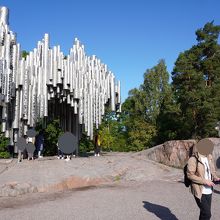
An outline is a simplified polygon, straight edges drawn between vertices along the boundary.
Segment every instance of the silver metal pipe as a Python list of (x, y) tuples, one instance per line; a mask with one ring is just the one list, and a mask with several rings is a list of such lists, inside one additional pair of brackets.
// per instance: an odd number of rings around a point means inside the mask
[(0, 8), (0, 23), (5, 24), (3, 25), (8, 25), (9, 23), (9, 12), (8, 8), (7, 8), (3, 6), (1, 7)]
[[(38, 118), (43, 118), (48, 116), (48, 100), (52, 101), (58, 105), (64, 117), (71, 115), (71, 120), (67, 122), (67, 118), (61, 118), (61, 123), (64, 129), (69, 129), (78, 130), (75, 119), (77, 119), (77, 123), (84, 124), (85, 130), (90, 138), (93, 139), (93, 125), (97, 128), (101, 124), (102, 116), (105, 111), (105, 105), (108, 101), (113, 111), (115, 109), (115, 105), (120, 103), (120, 82), (115, 83), (115, 77), (113, 73), (109, 71), (107, 65), (103, 64), (95, 55), (91, 56), (86, 56), (84, 45), (76, 38), (69, 54), (66, 58), (58, 45), (50, 49), (49, 34), (45, 34), (43, 40), (37, 42), (37, 47), (33, 49), (25, 59), (21, 57), (20, 46), (16, 41), (16, 35), (8, 29), (8, 11), (1, 7), (0, 10), (0, 74), (0, 86), (3, 98), (0, 103), (3, 107), (3, 131), (11, 136), (11, 129), (18, 129), (17, 136), (25, 134), (29, 126), (34, 127)], [(9, 116), (7, 111), (9, 103), (13, 103), (14, 108), (13, 115)], [(13, 117), (13, 124), (12, 128), (9, 127), (10, 116)], [(14, 97), (11, 91), (14, 87), (16, 91)]]

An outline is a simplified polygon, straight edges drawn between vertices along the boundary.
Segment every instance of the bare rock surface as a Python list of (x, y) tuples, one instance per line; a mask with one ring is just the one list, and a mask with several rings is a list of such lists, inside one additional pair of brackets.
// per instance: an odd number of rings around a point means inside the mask
[(220, 169), (220, 138), (212, 138), (210, 139), (214, 142), (215, 146), (213, 152), (213, 157), (215, 161), (216, 168), (219, 169)]
[[(168, 141), (160, 145), (154, 147), (146, 151), (148, 158), (154, 161), (164, 164), (168, 166), (183, 168), (189, 158), (190, 153), (191, 154), (196, 143), (196, 140), (171, 140), (173, 141)], [(215, 145), (213, 153), (213, 157), (217, 168), (220, 168), (220, 138), (209, 138), (214, 144)]]
[(0, 162), (0, 166), (3, 171), (0, 175), (0, 196), (16, 196), (28, 193), (37, 192), (56, 192), (76, 188), (100, 185), (126, 181), (135, 181), (142, 182), (147, 180), (160, 179), (181, 179), (182, 175), (181, 170), (176, 169), (151, 161), (147, 158), (145, 153), (107, 153), (100, 157), (95, 157), (93, 156), (89, 157), (73, 158), (71, 161), (59, 160), (55, 158), (46, 158), (38, 160), (30, 161), (25, 160), (20, 163), (16, 163), (16, 160), (12, 161), (10, 166), (5, 169), (6, 165)]
[[(24, 161), (18, 164), (16, 159), (4, 160), (0, 160), (0, 197), (11, 196), (15, 197), (17, 196), (37, 192), (57, 192), (77, 188), (110, 184), (118, 182), (143, 182), (158, 179), (156, 180), (172, 181), (177, 180), (181, 181), (183, 176), (182, 169), (177, 169), (173, 167), (183, 167), (188, 159), (188, 155), (192, 148), (196, 144), (195, 140), (181, 141), (170, 141), (150, 149), (135, 153), (105, 153), (100, 157), (93, 157), (95, 156), (73, 158), (71, 161), (59, 160), (55, 157), (47, 157), (31, 161), (24, 160)], [(220, 153), (220, 139), (216, 138), (211, 139), (215, 144), (215, 146), (213, 154), (217, 165), (220, 163), (219, 159)]]
[[(47, 157), (39, 160), (31, 161), (24, 160), (22, 163), (16, 163), (16, 159), (8, 163), (0, 162), (0, 167), (3, 171), (0, 175), (0, 220), (38, 220), (42, 219), (53, 220), (96, 220), (100, 219), (113, 220), (140, 220), (148, 219), (153, 220), (159, 219), (180, 220), (198, 219), (199, 214), (199, 210), (192, 195), (182, 182), (182, 170), (174, 168), (149, 160), (147, 155), (149, 150), (135, 153), (107, 153), (100, 157), (75, 158), (70, 161), (65, 161)], [(220, 188), (218, 184), (214, 188), (212, 211), (212, 220), (219, 219), (220, 193)]]

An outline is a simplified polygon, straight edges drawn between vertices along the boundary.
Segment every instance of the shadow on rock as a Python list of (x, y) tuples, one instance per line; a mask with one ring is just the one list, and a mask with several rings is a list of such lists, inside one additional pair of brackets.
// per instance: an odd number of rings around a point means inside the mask
[(178, 218), (171, 212), (169, 208), (159, 205), (155, 204), (145, 201), (142, 202), (144, 203), (143, 207), (150, 212), (154, 213), (159, 219), (164, 220), (178, 220)]

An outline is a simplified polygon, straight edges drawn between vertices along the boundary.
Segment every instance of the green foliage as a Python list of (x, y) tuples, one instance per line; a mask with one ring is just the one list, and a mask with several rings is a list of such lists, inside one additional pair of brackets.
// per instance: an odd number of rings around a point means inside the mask
[(169, 79), (169, 74), (166, 69), (165, 61), (164, 60), (160, 60), (158, 64), (154, 67), (153, 68), (146, 71), (144, 75), (144, 82), (140, 87), (143, 92), (144, 96), (143, 97), (145, 101), (144, 106), (144, 111), (145, 117), (147, 121), (155, 125), (156, 123), (157, 118), (160, 112), (161, 106), (163, 102), (164, 98), (170, 90)]
[(48, 124), (45, 130), (45, 141), (44, 154), (47, 155), (56, 155), (57, 153), (57, 144), (59, 136), (62, 135), (63, 132), (59, 124), (59, 120), (57, 119), (48, 123)]
[(180, 105), (181, 114), (179, 114), (179, 122), (181, 125), (179, 131), (179, 138), (202, 138), (210, 136), (216, 136), (217, 134), (214, 128), (216, 123), (220, 118), (220, 98), (219, 94), (220, 88), (220, 46), (218, 43), (218, 39), (220, 30), (220, 26), (214, 26), (213, 22), (206, 24), (203, 28), (196, 31), (198, 43), (188, 50), (180, 54), (175, 64), (172, 74), (173, 82), (173, 86), (177, 103)]
[(107, 126), (107, 127), (102, 126), (100, 129), (100, 132), (99, 130), (101, 145), (103, 150), (110, 150), (113, 145), (114, 141), (114, 137), (111, 132), (110, 128), (110, 124), (108, 125)]
[(10, 158), (10, 156), (9, 152), (3, 151), (5, 152), (0, 152), (0, 158), (4, 158), (5, 159)]
[(25, 58), (26, 60), (26, 58), (29, 54), (30, 53), (24, 50), (22, 52), (22, 58)]
[(0, 134), (0, 158), (9, 158), (10, 156), (9, 152), (8, 151), (7, 147), (9, 143), (9, 139), (7, 138), (2, 134)]
[(124, 129), (125, 129), (124, 122), (122, 119), (122, 115), (120, 113), (112, 112), (108, 109), (106, 109), (106, 114), (104, 115), (102, 123), (99, 128), (98, 132), (100, 136), (101, 146), (102, 150), (111, 151), (127, 151), (126, 144), (126, 133)]
[(168, 91), (161, 104), (160, 112), (157, 118), (157, 127), (158, 131), (156, 139), (156, 143), (159, 144), (163, 143), (166, 141), (170, 140), (174, 140), (178, 138), (180, 136), (178, 132), (180, 129), (180, 125), (181, 125), (180, 121), (181, 117), (181, 113), (179, 104), (175, 103), (175, 99), (172, 91), (170, 87), (170, 91)]
[(154, 138), (156, 135), (157, 131), (155, 126), (142, 119), (144, 118), (136, 117), (132, 122), (129, 127), (128, 134), (128, 142), (129, 150), (132, 151), (138, 151), (143, 150), (152, 146)]
[(79, 145), (79, 153), (83, 155), (86, 155), (86, 153), (94, 150), (94, 143), (93, 141), (89, 139), (85, 133), (86, 132), (83, 132)]
[[(176, 106), (172, 99), (172, 92), (171, 87), (169, 83), (169, 77), (164, 60), (160, 60), (158, 64), (154, 67), (146, 71), (144, 75), (144, 81), (139, 89), (134, 89), (129, 92), (129, 97), (125, 101), (122, 106), (122, 111), (124, 115), (124, 124), (126, 128), (126, 135), (127, 149), (133, 151), (137, 151), (145, 149), (151, 147), (162, 139), (157, 137), (159, 132), (161, 136), (164, 135), (164, 129), (160, 123), (159, 125), (158, 118), (167, 113), (172, 109), (173, 111), (177, 110), (174, 107), (171, 107), (171, 102), (173, 102), (173, 106)], [(166, 103), (170, 102), (170, 108), (169, 110), (164, 107), (165, 103)]]

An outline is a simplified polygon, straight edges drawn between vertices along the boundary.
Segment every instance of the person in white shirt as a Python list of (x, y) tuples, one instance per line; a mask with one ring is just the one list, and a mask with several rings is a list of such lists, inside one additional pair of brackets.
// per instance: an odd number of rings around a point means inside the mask
[(191, 187), (191, 191), (195, 198), (197, 204), (200, 209), (200, 213), (199, 220), (210, 220), (211, 218), (211, 206), (213, 187), (215, 185), (213, 181), (220, 181), (220, 179), (216, 174), (216, 172), (215, 167), (213, 162), (212, 153), (214, 146), (214, 145), (210, 140), (206, 138), (198, 142), (196, 146), (196, 151), (192, 157), (188, 160), (187, 173), (188, 178), (192, 181)]

